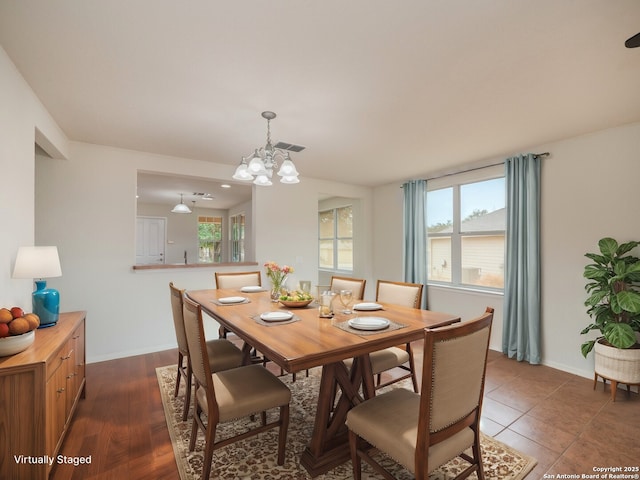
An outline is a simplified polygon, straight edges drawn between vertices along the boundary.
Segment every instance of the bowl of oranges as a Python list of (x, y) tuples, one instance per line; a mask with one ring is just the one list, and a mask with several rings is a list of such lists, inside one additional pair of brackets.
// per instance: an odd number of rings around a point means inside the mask
[(40, 323), (39, 317), (33, 313), (26, 313), (19, 307), (14, 307), (10, 309), (6, 308), (0, 308), (0, 357), (10, 356), (25, 350), (34, 342), (35, 336), (35, 331), (38, 327)]

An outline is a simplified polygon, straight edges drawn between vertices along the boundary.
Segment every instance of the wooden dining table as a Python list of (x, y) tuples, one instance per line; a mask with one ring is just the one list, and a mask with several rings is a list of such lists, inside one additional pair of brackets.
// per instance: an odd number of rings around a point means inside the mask
[[(314, 303), (304, 308), (289, 309), (278, 303), (272, 302), (268, 291), (246, 293), (236, 289), (187, 290), (186, 295), (199, 304), (204, 312), (214, 318), (221, 326), (237, 335), (244, 343), (245, 363), (250, 362), (251, 351), (255, 349), (287, 372), (294, 373), (315, 367), (322, 367), (316, 415), (312, 435), (301, 457), (301, 463), (313, 478), (349, 460), (348, 436), (345, 421), (349, 409), (376, 394), (369, 354), (378, 350), (422, 339), (424, 328), (435, 328), (459, 322), (460, 318), (454, 315), (381, 303), (382, 309), (375, 311), (355, 311), (351, 314), (336, 313), (333, 318), (321, 318)], [(363, 331), (351, 329), (346, 322), (357, 315), (361, 318), (371, 316), (389, 320), (390, 327), (377, 331)], [(273, 311), (293, 313), (292, 320), (278, 322), (263, 322), (259, 315)], [(241, 303), (221, 304), (219, 298), (245, 297)], [(342, 360), (353, 358), (350, 371)]]

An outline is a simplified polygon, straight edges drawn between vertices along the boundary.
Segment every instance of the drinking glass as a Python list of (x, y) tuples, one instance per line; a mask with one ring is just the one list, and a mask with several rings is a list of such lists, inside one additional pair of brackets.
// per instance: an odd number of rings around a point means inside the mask
[(351, 301), (353, 295), (351, 290), (340, 290), (340, 301), (345, 309), (341, 312), (344, 314), (350, 314), (352, 313), (350, 309), (348, 309), (348, 307)]

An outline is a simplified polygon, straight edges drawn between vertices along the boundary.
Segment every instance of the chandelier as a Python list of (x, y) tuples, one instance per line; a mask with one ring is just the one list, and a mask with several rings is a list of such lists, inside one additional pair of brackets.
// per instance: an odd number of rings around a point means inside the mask
[(279, 182), (287, 184), (292, 184), (299, 183), (298, 173), (294, 164), (290, 157), (290, 151), (295, 152), (301, 152), (305, 147), (282, 142), (278, 142), (275, 146), (271, 144), (270, 121), (276, 118), (276, 114), (270, 111), (266, 111), (261, 114), (267, 121), (267, 142), (265, 146), (255, 149), (254, 153), (247, 157), (243, 157), (232, 178), (236, 180), (245, 181), (253, 181), (254, 184), (261, 186), (270, 186), (273, 172), (277, 170), (277, 175), (281, 177)]

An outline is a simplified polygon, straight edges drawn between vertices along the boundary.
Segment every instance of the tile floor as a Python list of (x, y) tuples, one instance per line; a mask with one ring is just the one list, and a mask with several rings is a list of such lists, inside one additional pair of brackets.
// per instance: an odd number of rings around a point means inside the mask
[[(535, 366), (509, 359), (500, 353), (491, 351), (489, 357), (481, 429), (486, 433), (537, 459), (538, 463), (534, 470), (528, 475), (527, 479), (550, 478), (616, 478), (612, 477), (587, 477), (599, 473), (596, 468), (618, 467), (630, 476), (618, 478), (639, 478), (640, 454), (640, 397), (633, 391), (629, 397), (625, 390), (618, 390), (615, 404), (611, 401), (610, 384), (604, 390), (602, 382), (593, 390), (593, 381), (544, 366)], [(631, 471), (624, 471), (625, 466)]]

